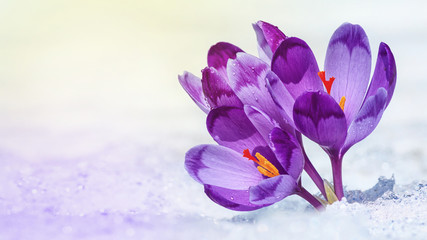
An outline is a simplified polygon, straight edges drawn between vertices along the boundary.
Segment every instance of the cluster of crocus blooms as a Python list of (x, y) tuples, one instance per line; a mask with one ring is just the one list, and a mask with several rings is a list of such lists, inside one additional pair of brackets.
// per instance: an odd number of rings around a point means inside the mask
[[(323, 72), (319, 68), (314, 55), (307, 43), (297, 37), (288, 37), (275, 26), (265, 22), (260, 21), (253, 25), (258, 43), (259, 57), (254, 56), (229, 43), (221, 42), (211, 47), (208, 53), (208, 66), (202, 70), (202, 79), (186, 71), (178, 77), (182, 86), (198, 106), (207, 114), (207, 129), (218, 145), (199, 145), (189, 150), (185, 157), (185, 167), (191, 177), (203, 185), (207, 196), (218, 204), (233, 210), (248, 211), (271, 205), (293, 194), (302, 197), (317, 209), (321, 209), (327, 204), (344, 198), (342, 179), (342, 158), (349, 148), (369, 135), (376, 127), (392, 97), (396, 82), (396, 67), (393, 55), (386, 43), (380, 43), (375, 69), (371, 81), (371, 52), (367, 36), (360, 26), (347, 23), (340, 26), (332, 36), (327, 49)], [(303, 147), (302, 135), (320, 145), (330, 157), (333, 176), (333, 186), (321, 177), (309, 159)], [(306, 171), (323, 196), (314, 196), (303, 187), (301, 179), (302, 171)]]

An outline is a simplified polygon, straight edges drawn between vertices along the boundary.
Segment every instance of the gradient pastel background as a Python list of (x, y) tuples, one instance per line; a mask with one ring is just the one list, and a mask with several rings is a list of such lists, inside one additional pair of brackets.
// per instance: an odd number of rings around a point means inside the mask
[[(370, 40), (374, 64), (380, 40), (389, 44), (397, 60), (398, 77), (395, 95), (379, 126), (370, 137), (350, 150), (344, 161), (344, 183), (351, 189), (366, 189), (374, 185), (380, 175), (389, 177), (394, 173), (397, 184), (407, 184), (419, 180), (426, 180), (427, 166), (427, 113), (424, 102), (427, 85), (425, 72), (427, 55), (427, 1), (331, 1), (257, 1), (253, 0), (181, 1), (0, 1), (0, 164), (0, 230), (5, 231), (4, 239), (29, 236), (42, 239), (55, 234), (65, 234), (63, 239), (84, 238), (93, 239), (122, 236), (141, 236), (149, 230), (153, 237), (160, 228), (136, 226), (123, 220), (131, 213), (146, 218), (134, 220), (142, 225), (160, 223), (169, 227), (185, 218), (187, 227), (201, 218), (206, 226), (210, 226), (211, 221), (232, 218), (239, 214), (216, 206), (204, 196), (201, 186), (188, 177), (183, 167), (184, 153), (195, 144), (212, 142), (204, 127), (205, 116), (192, 102), (178, 83), (177, 76), (186, 70), (200, 76), (200, 71), (206, 64), (206, 54), (209, 47), (219, 41), (229, 41), (256, 56), (256, 39), (251, 24), (261, 19), (275, 24), (288, 35), (302, 38), (312, 47), (321, 68), (329, 39), (335, 29), (343, 22), (359, 23), (365, 29)], [(329, 164), (324, 155), (315, 145), (308, 143), (313, 160), (324, 177), (330, 178)], [(116, 229), (107, 234), (95, 225), (82, 233), (81, 227), (93, 221), (101, 221), (107, 228)], [(223, 235), (239, 237), (228, 227), (216, 226)], [(349, 225), (354, 225), (366, 232), (367, 227), (346, 219)], [(113, 219), (103, 217), (105, 212), (115, 215)], [(122, 219), (120, 227), (114, 228), (117, 218)], [(164, 216), (172, 216), (170, 222), (164, 222)], [(48, 220), (56, 222), (46, 230)]]

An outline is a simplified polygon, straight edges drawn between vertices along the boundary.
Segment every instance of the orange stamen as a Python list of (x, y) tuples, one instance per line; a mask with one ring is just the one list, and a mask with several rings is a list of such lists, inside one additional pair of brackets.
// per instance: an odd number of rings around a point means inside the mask
[(340, 100), (339, 105), (344, 112), (344, 107), (346, 100), (345, 96), (343, 96)]
[(280, 174), (275, 175), (267, 170), (260, 166), (257, 167), (257, 168), (259, 172), (265, 176), (270, 177), (270, 178), (273, 177), (277, 176)]
[(249, 149), (245, 149), (243, 152), (243, 157), (245, 157), (252, 161), (256, 162), (259, 166), (257, 168), (259, 172), (265, 176), (270, 177), (274, 177), (280, 175), (280, 174), (277, 168), (263, 156), (259, 153), (257, 152), (255, 155), (255, 157), (250, 154)]
[(326, 82), (325, 71), (320, 71), (319, 70), (318, 75), (322, 81), (326, 89), (328, 94), (330, 94), (332, 85), (335, 79), (336, 78), (332, 77), (327, 81)]

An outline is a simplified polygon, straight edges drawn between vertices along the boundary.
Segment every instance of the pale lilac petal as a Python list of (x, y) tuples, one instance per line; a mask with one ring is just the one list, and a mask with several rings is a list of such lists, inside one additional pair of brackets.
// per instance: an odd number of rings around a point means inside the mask
[(207, 127), (210, 134), (217, 143), (221, 145), (232, 149), (242, 154), (245, 149), (249, 149), (250, 153), (254, 156), (257, 152), (267, 158), (272, 164), (276, 166), (280, 173), (283, 171), (274, 154), (266, 141), (247, 117), (243, 109), (227, 107), (219, 107), (221, 108), (214, 109), (208, 114), (207, 121)]
[(266, 86), (266, 77), (270, 70), (269, 65), (254, 56), (244, 53), (238, 53), (236, 59), (228, 61), (227, 69), (229, 78), (229, 84), (244, 105), (248, 105), (253, 106), (265, 113), (280, 124), (284, 121), (282, 116), (278, 110), (276, 105), (270, 95)]
[(300, 178), (304, 165), (304, 156), (300, 145), (298, 141), (293, 134), (286, 132), (279, 128), (274, 128), (271, 132), (270, 137), (272, 149), (281, 165), (282, 165), (287, 174), (293, 177), (296, 181)]
[(235, 58), (237, 53), (240, 52), (244, 52), (240, 48), (232, 44), (225, 42), (218, 42), (218, 43), (214, 45), (209, 49), (208, 54), (207, 63), (208, 61), (208, 67), (212, 67), (216, 69), (222, 77), (226, 79), (227, 77), (227, 72), (226, 68), (228, 60), (230, 59), (234, 59)]
[(217, 69), (210, 67), (206, 67), (202, 72), (202, 86), (204, 94), (211, 108), (216, 108), (222, 106), (227, 106), (244, 107), (239, 99), (235, 94), (228, 84), (226, 79), (218, 73)]
[(275, 177), (266, 179), (260, 182), (259, 185), (250, 188), (250, 202), (254, 204), (272, 204), (281, 200), (288, 196), (292, 195), (296, 192), (298, 187), (295, 179), (289, 175), (280, 175)]
[(376, 66), (367, 94), (365, 98), (365, 101), (371, 96), (375, 95), (378, 89), (382, 87), (387, 91), (387, 101), (386, 106), (388, 106), (393, 94), (396, 83), (396, 79), (397, 75), (396, 65), (394, 57), (390, 49), (387, 44), (381, 43), (379, 48)]
[(270, 133), (275, 126), (278, 126), (276, 122), (267, 115), (260, 110), (252, 106), (245, 105), (244, 108), (245, 114), (246, 114), (248, 118), (264, 139), (267, 143), (270, 141), (269, 136)]
[(346, 120), (343, 112), (340, 107), (330, 95), (322, 91), (316, 92), (308, 92), (297, 98), (294, 107), (294, 120), (296, 126), (301, 133), (320, 145), (326, 147), (336, 146), (342, 144), (346, 136), (347, 128)]
[(258, 184), (263, 178), (262, 174), (257, 169), (252, 162), (243, 157), (242, 154), (236, 152), (226, 147), (214, 145), (201, 145), (194, 147), (187, 152), (185, 158), (185, 167), (189, 174), (197, 181), (203, 184), (212, 185), (235, 190), (246, 190), (250, 187)]
[(353, 25), (349, 23), (345, 23), (336, 30), (330, 40), (326, 54), (325, 65), (325, 70), (326, 78), (335, 77), (331, 90), (331, 95), (338, 103), (343, 96), (347, 99), (346, 100), (344, 111), (347, 120), (347, 124), (351, 123), (360, 108), (368, 86), (371, 68), (371, 53), (368, 39), (363, 29), (358, 25)]
[(273, 72), (269, 72), (266, 77), (267, 87), (268, 90), (277, 107), (285, 120), (292, 128), (295, 128), (295, 124), (293, 120), (293, 107), (295, 102), (295, 98), (290, 94), (288, 90), (280, 79)]
[(387, 93), (388, 92), (382, 87), (377, 90), (376, 94), (371, 96), (367, 98), (361, 109), (354, 120), (349, 127), (348, 134), (341, 153), (343, 155), (351, 146), (367, 137), (376, 127), (378, 124), (386, 107), (388, 98)]
[(206, 194), (211, 200), (220, 205), (226, 208), (237, 211), (250, 211), (258, 209), (269, 205), (271, 204), (257, 205), (250, 203), (249, 198), (249, 190), (234, 190), (208, 185), (204, 185)]
[(274, 53), (282, 41), (286, 38), (285, 34), (278, 29), (278, 27), (262, 21), (259, 21), (255, 24), (252, 25), (256, 33), (258, 44), (258, 50), (260, 58), (266, 62), (270, 64)]
[(313, 53), (307, 44), (303, 40), (293, 37), (291, 37), (284, 40), (280, 45), (274, 54), (271, 66), (273, 72), (279, 77), (293, 97), (295, 99), (306, 91), (313, 91), (322, 90), (323, 86), (321, 80), (318, 75), (319, 69)]
[(210, 107), (205, 98), (202, 88), (202, 84), (201, 79), (188, 72), (184, 72), (183, 75), (179, 75), (178, 78), (181, 85), (200, 109), (204, 111), (205, 113), (209, 113)]

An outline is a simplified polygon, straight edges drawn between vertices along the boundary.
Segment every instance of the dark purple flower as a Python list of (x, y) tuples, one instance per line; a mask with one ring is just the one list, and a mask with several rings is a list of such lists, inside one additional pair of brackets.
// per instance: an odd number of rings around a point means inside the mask
[(393, 94), (396, 82), (396, 67), (393, 55), (389, 47), (384, 43), (380, 43), (377, 61), (372, 79), (369, 84), (371, 68), (371, 53), (368, 39), (361, 26), (345, 23), (337, 29), (330, 40), (326, 56), (324, 73), (319, 70), (315, 57), (308, 45), (303, 40), (293, 37), (284, 39), (273, 55), (271, 67), (275, 75), (271, 75), (268, 80), (268, 88), (275, 101), (281, 108), (286, 118), (290, 118), (296, 128), (307, 137), (321, 145), (330, 156), (333, 167), (335, 191), (339, 199), (343, 198), (341, 172), (342, 158), (349, 148), (369, 135), (376, 127)]
[(298, 194), (307, 200), (317, 208), (322, 208), (321, 204), (300, 185), (300, 178), (304, 163), (304, 157), (298, 141), (293, 135), (275, 127), (268, 117), (252, 107), (246, 106), (245, 110), (233, 107), (220, 107), (210, 111), (207, 118), (207, 127), (210, 134), (219, 145), (200, 145), (192, 148), (186, 153), (185, 167), (189, 174), (197, 181), (204, 185), (205, 191), (208, 197), (218, 204), (232, 210), (247, 211), (258, 209), (275, 203), (292, 194)]

